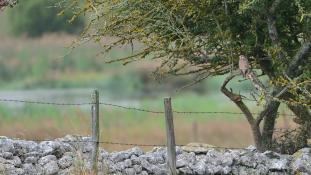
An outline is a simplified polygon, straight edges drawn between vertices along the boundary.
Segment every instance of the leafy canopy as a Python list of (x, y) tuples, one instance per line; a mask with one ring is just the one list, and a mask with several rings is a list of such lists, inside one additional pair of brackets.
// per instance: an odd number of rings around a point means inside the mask
[[(157, 71), (162, 74), (169, 73), (174, 75), (197, 74), (202, 76), (219, 75), (225, 74), (238, 67), (239, 55), (246, 55), (254, 69), (261, 69), (264, 74), (268, 74), (274, 85), (290, 81), (294, 78), (297, 86), (305, 87), (310, 81), (310, 53), (299, 68), (298, 72), (288, 80), (283, 76), (284, 72), (299, 50), (303, 43), (310, 42), (311, 34), (311, 0), (190, 0), (103, 0), (95, 1), (87, 0), (82, 8), (76, 10), (76, 16), (83, 13), (90, 15), (91, 19), (89, 25), (83, 33), (83, 39), (92, 40), (100, 43), (107, 52), (114, 47), (122, 45), (131, 44), (135, 41), (142, 43), (144, 47), (136, 49), (132, 56), (110, 61), (121, 61), (125, 64), (143, 59), (162, 59), (162, 64)], [(107, 36), (118, 38), (113, 43), (103, 43), (102, 38)], [(277, 33), (272, 33), (275, 27)]]

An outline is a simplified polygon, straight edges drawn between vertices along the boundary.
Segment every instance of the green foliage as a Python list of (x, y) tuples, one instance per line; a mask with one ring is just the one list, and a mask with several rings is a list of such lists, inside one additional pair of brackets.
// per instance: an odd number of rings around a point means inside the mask
[(71, 17), (73, 13), (69, 11), (61, 15), (56, 15), (61, 11), (60, 7), (56, 6), (58, 1), (56, 0), (50, 0), (46, 1), (38, 0), (24, 0), (19, 2), (17, 6), (12, 9), (8, 9), (9, 14), (8, 15), (8, 21), (10, 22), (11, 30), (12, 34), (17, 35), (17, 36), (25, 33), (29, 36), (33, 37), (40, 36), (47, 32), (57, 32), (78, 33), (82, 31), (85, 23), (83, 17), (78, 18), (70, 24), (68, 21)]
[[(126, 1), (103, 1), (94, 4), (95, 8), (85, 7), (93, 13), (94, 19), (92, 24), (96, 31), (84, 37), (92, 37), (98, 41), (98, 38), (105, 36), (115, 36), (121, 38), (116, 42), (107, 46), (106, 50), (114, 46), (129, 43), (134, 39), (143, 42), (146, 48), (136, 55), (144, 57), (152, 53), (154, 58), (165, 58), (166, 65), (172, 68), (179, 70), (178, 60), (183, 60), (192, 66), (204, 65), (206, 69), (221, 66), (225, 68), (213, 71), (217, 74), (228, 72), (229, 68), (225, 66), (231, 63), (230, 58), (236, 59), (239, 54), (245, 54), (257, 58), (265, 56), (273, 56), (272, 52), (276, 50), (275, 49), (269, 38), (269, 34), (267, 30), (265, 13), (271, 5), (271, 1), (223, 1), (217, 0), (185, 1), (136, 1), (132, 0)], [(282, 40), (282, 44), (288, 52), (289, 57), (293, 55), (300, 44), (299, 39), (306, 39), (310, 37), (310, 19), (300, 20), (305, 11), (310, 11), (310, 6), (308, 1), (303, 1), (299, 6), (294, 1), (283, 1), (280, 5), (277, 17), (280, 20), (278, 26)], [(123, 61), (133, 61), (137, 59), (132, 57)], [(237, 59), (233, 63), (237, 66)], [(212, 65), (206, 65), (208, 63)]]
[[(163, 62), (157, 70), (158, 75), (170, 74), (174, 75), (197, 74), (202, 77), (222, 75), (238, 68), (239, 55), (246, 55), (249, 59), (253, 69), (260, 69), (265, 74), (271, 74), (275, 77), (268, 77), (272, 80), (278, 77), (283, 77), (283, 73), (294, 58), (303, 43), (310, 42), (311, 38), (311, 0), (273, 0), (245, 0), (241, 1), (209, 0), (190, 1), (186, 0), (153, 0), (143, 1), (129, 0), (125, 1), (121, 0), (110, 1), (106, 0), (99, 1), (86, 1), (82, 9), (75, 9), (77, 14), (87, 13), (91, 18), (88, 28), (83, 33), (83, 39), (92, 39), (96, 42), (100, 43), (104, 50), (108, 51), (113, 48), (121, 45), (132, 44), (134, 40), (143, 43), (144, 47), (135, 50), (132, 56), (111, 60), (111, 62), (120, 61), (124, 64), (143, 59), (158, 59)], [(102, 43), (102, 37), (110, 36), (118, 38), (114, 43)], [(309, 70), (310, 61), (305, 61), (300, 65), (299, 70)], [(270, 32), (273, 25), (277, 30), (277, 34)], [(305, 80), (306, 71), (298, 75)], [(277, 35), (277, 40), (272, 39), (272, 35)], [(306, 59), (311, 55), (307, 52)]]
[[(239, 56), (243, 55), (247, 57), (252, 70), (257, 70), (265, 75), (264, 79), (271, 82), (263, 85), (259, 92), (250, 94), (257, 103), (264, 99), (265, 103), (261, 114), (256, 118), (252, 115), (246, 115), (251, 112), (244, 104), (242, 94), (227, 90), (226, 94), (244, 112), (253, 130), (256, 146), (260, 149), (269, 147), (272, 140), (272, 134), (265, 134), (274, 129), (275, 123), (274, 117), (278, 110), (279, 102), (283, 102), (296, 109), (291, 108), (298, 117), (298, 107), (306, 111), (310, 111), (311, 87), (310, 83), (311, 29), (311, 0), (305, 0), (183, 0), (104, 0), (96, 1), (86, 0), (83, 8), (77, 9), (77, 14), (86, 14), (91, 17), (90, 23), (83, 33), (83, 40), (92, 40), (100, 44), (105, 51), (124, 45), (139, 41), (144, 47), (136, 49), (132, 56), (111, 60), (107, 62), (119, 61), (124, 64), (145, 59), (158, 60), (162, 62), (156, 71), (160, 78), (167, 74), (176, 75), (196, 74), (199, 78), (197, 82), (211, 76), (223, 75), (239, 68)], [(103, 38), (108, 36), (116, 38), (115, 42), (102, 42)], [(278, 83), (277, 81), (285, 78), (289, 80), (284, 84)], [(263, 130), (259, 125), (263, 121)], [(311, 122), (311, 120), (305, 120), (305, 122)]]

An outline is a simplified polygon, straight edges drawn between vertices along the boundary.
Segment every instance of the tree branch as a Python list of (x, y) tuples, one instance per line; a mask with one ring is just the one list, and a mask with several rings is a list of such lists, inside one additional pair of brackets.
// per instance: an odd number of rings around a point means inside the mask
[(254, 124), (254, 119), (252, 114), (242, 100), (241, 96), (237, 94), (235, 94), (227, 89), (226, 86), (234, 77), (240, 74), (240, 71), (233, 71), (225, 80), (222, 86), (221, 87), (221, 91), (230, 99), (237, 105), (244, 114), (246, 117), (249, 123), (252, 125)]
[(276, 9), (282, 1), (280, 0), (275, 0), (271, 6), (269, 10), (270, 15), (271, 14), (274, 14), (276, 10)]
[(233, 71), (225, 80), (221, 87), (221, 91), (238, 106), (241, 111), (242, 111), (251, 127), (252, 132), (255, 145), (256, 145), (257, 149), (262, 151), (263, 149), (262, 141), (262, 137), (259, 126), (255, 125), (255, 120), (252, 114), (248, 108), (244, 103), (242, 100), (242, 99), (241, 95), (235, 94), (227, 89), (226, 86), (234, 77), (242, 73), (238, 69), (237, 71)]
[(311, 49), (311, 41), (307, 41), (302, 45), (300, 49), (296, 54), (294, 58), (289, 64), (288, 69), (287, 67), (286, 73), (290, 78), (294, 78), (300, 74), (301, 74), (302, 70), (299, 70), (298, 68), (302, 63), (308, 53)]
[[(269, 36), (271, 40), (274, 45), (281, 48), (281, 44), (279, 40), (276, 24), (276, 20), (275, 13), (276, 9), (281, 2), (281, 0), (275, 0), (268, 11), (267, 16), (267, 21)], [(285, 56), (284, 51), (282, 48), (278, 56), (280, 60), (286, 61), (285, 60)]]
[(274, 108), (280, 103), (276, 101), (271, 98), (272, 97), (276, 94), (280, 94), (280, 91), (284, 91), (279, 89), (274, 89), (270, 95), (266, 94), (267, 95), (266, 102), (264, 108), (259, 114), (256, 119), (256, 125), (259, 125), (264, 118), (264, 117), (276, 115), (277, 111), (278, 110)]
[(272, 108), (270, 107), (272, 103), (272, 100), (270, 100), (267, 102), (266, 103), (263, 110), (261, 111), (256, 119), (255, 123), (258, 127), (259, 126), (261, 122), (267, 114), (271, 112), (270, 109)]

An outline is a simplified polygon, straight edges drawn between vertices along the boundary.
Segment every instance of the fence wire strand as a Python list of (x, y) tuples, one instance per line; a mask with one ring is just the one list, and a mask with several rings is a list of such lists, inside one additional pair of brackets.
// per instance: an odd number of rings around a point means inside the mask
[(24, 100), (12, 99), (0, 99), (1, 102), (10, 102), (21, 103), (38, 104), (47, 105), (64, 106), (77, 106), (88, 105), (92, 105), (93, 103), (66, 103), (51, 102), (39, 101)]
[[(94, 104), (89, 102), (81, 103), (62, 103), (54, 102), (36, 101), (28, 100), (8, 99), (0, 99), (0, 102), (7, 102), (22, 103), (37, 104), (46, 105), (65, 106), (79, 106), (88, 105), (92, 105)], [(146, 109), (138, 108), (134, 107), (124, 106), (116, 104), (109, 103), (103, 102), (101, 102), (98, 104), (108, 106), (125, 109), (126, 110), (130, 110), (142, 112), (157, 114), (164, 114), (164, 112), (162, 111), (158, 111)], [(240, 115), (244, 115), (243, 113), (239, 112), (231, 112), (211, 111), (175, 111), (174, 109), (173, 113), (180, 114), (198, 115), (203, 114), (221, 114)], [(290, 114), (282, 114), (278, 113), (278, 115), (287, 116), (294, 116), (296, 115)], [(259, 113), (251, 113), (254, 115), (259, 115)]]
[(145, 109), (138, 108), (134, 107), (121, 106), (121, 105), (114, 104), (102, 102), (99, 103), (99, 104), (107, 106), (110, 106), (124, 109), (129, 110), (133, 110), (143, 112), (158, 114), (164, 114), (164, 112), (162, 111), (156, 111)]

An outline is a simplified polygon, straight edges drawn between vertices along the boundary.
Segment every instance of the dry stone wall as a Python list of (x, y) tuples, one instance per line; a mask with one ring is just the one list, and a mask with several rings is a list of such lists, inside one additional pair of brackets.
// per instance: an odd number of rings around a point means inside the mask
[[(254, 147), (251, 146), (245, 149), (237, 150), (206, 148), (190, 149), (177, 147), (177, 166), (179, 174), (230, 174), (241, 175), (256, 174), (260, 175), (269, 174), (277, 175), (294, 174), (308, 175), (311, 174), (311, 149), (307, 148), (301, 149), (293, 155), (283, 155), (269, 151), (262, 153), (258, 152)], [(90, 157), (92, 149), (91, 144), (89, 137), (71, 136), (66, 137), (50, 141), (45, 141), (38, 143), (33, 141), (15, 140), (5, 137), (0, 137), (0, 174), (11, 175), (63, 175), (87, 173), (91, 168)], [(166, 149), (158, 147), (154, 148), (148, 153), (137, 147), (135, 147), (125, 151), (109, 153), (101, 148), (98, 161), (99, 174), (127, 174), (132, 175), (163, 174), (167, 174), (166, 161)]]
[(8, 6), (13, 7), (15, 4), (16, 6), (17, 0), (0, 0), (0, 10), (5, 7)]

